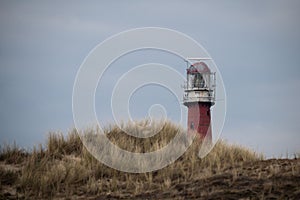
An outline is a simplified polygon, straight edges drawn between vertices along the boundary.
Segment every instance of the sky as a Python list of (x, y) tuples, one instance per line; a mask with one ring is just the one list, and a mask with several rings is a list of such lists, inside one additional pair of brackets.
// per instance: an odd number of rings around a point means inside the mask
[[(0, 1), (0, 132), (1, 144), (16, 142), (20, 147), (28, 148), (44, 142), (49, 132), (61, 131), (65, 133), (74, 127), (72, 112), (72, 92), (76, 74), (83, 60), (94, 47), (112, 35), (132, 28), (149, 27), (161, 27), (175, 30), (187, 34), (201, 44), (208, 51), (222, 74), (227, 96), (227, 109), (225, 122), (221, 137), (231, 143), (239, 144), (264, 154), (268, 157), (280, 157), (291, 156), (300, 151), (300, 105), (300, 55), (300, 1), (283, 1), (178, 1), (121, 1), (117, 2), (83, 1)], [(177, 58), (168, 54), (150, 50), (143, 52), (137, 52), (114, 63), (107, 75), (103, 85), (97, 89), (96, 98), (109, 98), (112, 86), (130, 65), (146, 62), (168, 62), (184, 75), (186, 66)], [(135, 102), (130, 104), (132, 115), (138, 118), (147, 115), (148, 107), (158, 102), (164, 105), (171, 120), (177, 121), (176, 100), (166, 89), (155, 86), (147, 86), (134, 93)], [(110, 108), (100, 101), (96, 106), (99, 118), (102, 123), (109, 123)], [(152, 93), (159, 94), (155, 99), (151, 98)]]

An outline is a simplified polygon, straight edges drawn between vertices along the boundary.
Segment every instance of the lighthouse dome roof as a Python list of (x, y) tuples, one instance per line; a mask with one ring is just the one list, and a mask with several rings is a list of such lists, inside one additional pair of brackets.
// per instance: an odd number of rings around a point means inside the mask
[(209, 73), (211, 72), (208, 66), (203, 62), (197, 62), (193, 64), (187, 69), (187, 73), (189, 74), (200, 73)]

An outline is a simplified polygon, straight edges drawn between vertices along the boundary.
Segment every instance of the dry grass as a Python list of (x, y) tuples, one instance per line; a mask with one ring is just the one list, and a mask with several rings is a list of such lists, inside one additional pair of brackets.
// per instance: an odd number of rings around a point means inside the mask
[(29, 155), (30, 154), (23, 149), (18, 148), (18, 147), (15, 142), (13, 145), (7, 145), (7, 144), (2, 147), (0, 145), (0, 162), (3, 161), (10, 164), (18, 164), (23, 162)]
[[(182, 184), (206, 179), (226, 173), (230, 175), (232, 182), (238, 181), (241, 176), (248, 175), (253, 172), (242, 173), (237, 169), (246, 168), (256, 162), (262, 161), (262, 156), (242, 147), (234, 145), (229, 145), (223, 141), (218, 142), (210, 154), (202, 159), (198, 158), (197, 153), (201, 142), (198, 140), (191, 145), (185, 154), (172, 164), (160, 170), (152, 172), (139, 174), (126, 173), (115, 170), (104, 165), (95, 159), (86, 149), (82, 144), (76, 130), (71, 130), (65, 138), (62, 133), (50, 133), (45, 147), (34, 148), (32, 152), (28, 153), (19, 149), (15, 146), (2, 148), (0, 156), (3, 166), (7, 166), (10, 164), (20, 164), (21, 166), (16, 170), (8, 170), (1, 167), (0, 172), (2, 197), (4, 197), (8, 187), (2, 185), (13, 185), (14, 195), (24, 198), (44, 198), (80, 196), (94, 196), (126, 198), (141, 197), (142, 194), (153, 193), (154, 191), (171, 190)], [(169, 122), (167, 122), (158, 134), (148, 139), (141, 139), (126, 135), (117, 126), (112, 126), (105, 130), (109, 139), (122, 148), (134, 152), (146, 152), (153, 151), (167, 144), (181, 128)], [(293, 173), (299, 176), (299, 166), (293, 166)], [(273, 166), (269, 171), (274, 174), (281, 170)], [(260, 171), (260, 178), (265, 175)], [(129, 125), (132, 129), (136, 127)], [(13, 177), (11, 180), (7, 177)], [(259, 174), (259, 170), (255, 173)]]

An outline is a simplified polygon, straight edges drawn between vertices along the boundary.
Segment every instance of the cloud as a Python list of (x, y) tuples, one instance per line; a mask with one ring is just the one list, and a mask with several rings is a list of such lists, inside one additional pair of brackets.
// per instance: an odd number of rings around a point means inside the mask
[[(279, 154), (292, 144), (297, 145), (296, 141), (299, 137), (296, 133), (299, 128), (299, 80), (300, 73), (298, 52), (300, 51), (299, 1), (260, 1), (242, 2), (228, 1), (224, 2), (210, 1), (191, 2), (187, 3), (183, 1), (119, 2), (100, 2), (96, 1), (89, 4), (80, 1), (64, 2), (57, 1), (41, 2), (34, 1), (18, 2), (0, 2), (0, 79), (1, 137), (20, 139), (23, 135), (22, 130), (28, 134), (28, 140), (26, 145), (51, 129), (68, 129), (72, 124), (71, 98), (72, 86), (79, 65), (90, 50), (96, 45), (111, 35), (127, 29), (145, 26), (160, 26), (174, 29), (186, 33), (205, 45), (217, 63), (223, 75), (228, 99), (228, 112), (224, 135), (234, 141), (240, 142), (248, 146), (258, 145), (260, 149), (266, 147), (267, 154)], [(272, 152), (272, 143), (278, 143), (277, 149)], [(185, 67), (178, 64), (176, 67), (184, 72)], [(118, 67), (111, 74), (118, 72)], [(106, 81), (114, 80), (109, 77)]]
[(300, 146), (298, 130), (293, 131), (286, 129), (285, 130), (282, 126), (279, 130), (277, 126), (271, 126), (267, 125), (263, 122), (259, 123), (255, 122), (249, 122), (245, 123), (237, 122), (235, 125), (225, 129), (220, 138), (227, 140), (231, 143), (239, 144), (240, 145), (245, 146), (259, 153), (263, 153), (267, 158), (280, 157), (280, 156), (284, 157), (288, 155), (289, 157), (293, 157), (296, 153), (300, 151), (299, 146)]

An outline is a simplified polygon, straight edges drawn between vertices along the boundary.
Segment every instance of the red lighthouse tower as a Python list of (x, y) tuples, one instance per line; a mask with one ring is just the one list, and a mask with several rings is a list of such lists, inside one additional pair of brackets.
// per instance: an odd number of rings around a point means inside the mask
[(201, 61), (201, 59), (196, 59), (199, 61), (192, 64), (188, 61), (187, 74), (187, 81), (184, 87), (184, 92), (185, 92), (183, 101), (184, 105), (188, 107), (188, 132), (195, 131), (199, 133), (201, 138), (207, 137), (211, 140), (212, 139), (211, 114), (210, 108), (214, 105), (215, 101), (215, 88), (216, 84), (215, 73), (211, 72), (209, 68), (205, 62)]

